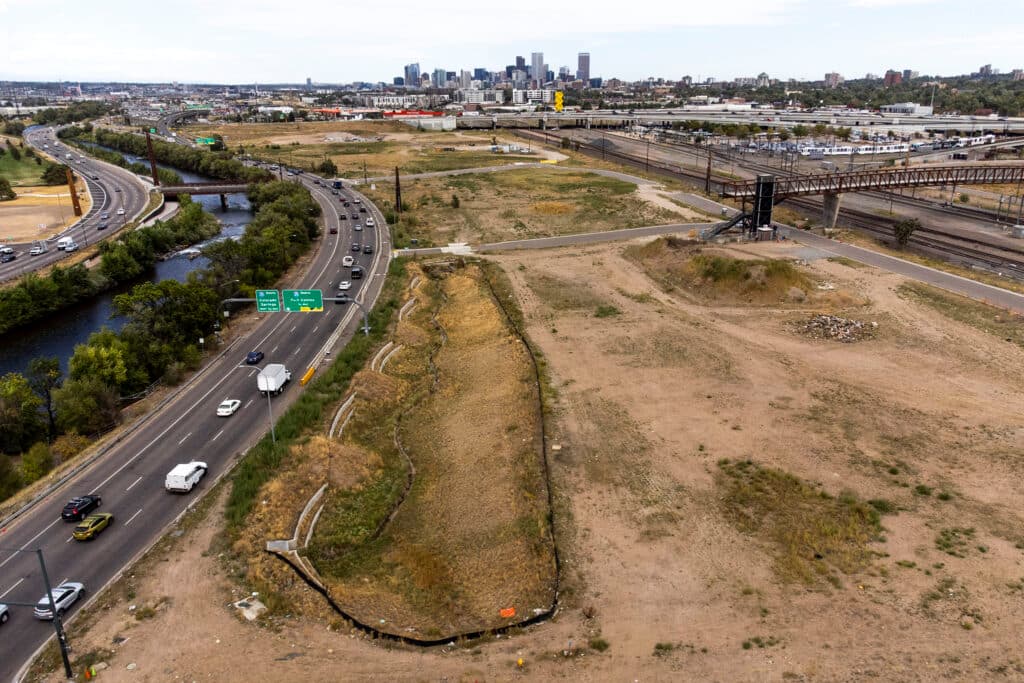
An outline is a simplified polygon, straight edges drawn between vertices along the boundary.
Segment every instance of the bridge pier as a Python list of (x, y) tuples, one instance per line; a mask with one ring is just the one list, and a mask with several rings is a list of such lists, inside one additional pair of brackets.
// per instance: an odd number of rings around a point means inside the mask
[(225, 194), (220, 194), (219, 197), (222, 210), (227, 211), (228, 207), (226, 196)]
[(832, 192), (825, 192), (823, 195), (823, 224), (825, 228), (834, 228), (836, 225), (840, 204), (840, 193)]

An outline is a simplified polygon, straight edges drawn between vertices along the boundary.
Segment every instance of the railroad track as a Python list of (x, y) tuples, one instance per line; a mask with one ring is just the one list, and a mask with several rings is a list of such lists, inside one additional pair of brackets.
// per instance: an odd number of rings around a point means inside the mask
[[(956, 235), (923, 226), (913, 234), (908, 243), (915, 248), (970, 267), (979, 267), (1024, 281), (1024, 249), (1015, 249), (980, 239)], [(706, 174), (696, 170), (655, 161), (603, 145), (578, 141), (578, 150), (590, 156), (612, 160), (634, 168), (642, 169), (703, 186), (706, 180)], [(895, 220), (855, 209), (843, 208), (840, 212), (844, 223), (873, 235), (892, 239)], [(745, 160), (737, 160), (714, 151), (712, 155), (740, 163), (749, 170), (768, 172), (778, 175), (788, 175), (779, 168)], [(560, 144), (561, 137), (532, 131), (516, 131), (517, 135), (554, 146)], [(806, 212), (820, 212), (821, 206), (812, 200), (792, 198), (785, 200), (786, 205), (797, 207)], [(879, 196), (909, 205), (920, 206), (922, 201), (879, 191)], [(721, 190), (722, 184), (732, 179), (712, 172), (711, 191)], [(948, 211), (950, 207), (936, 207), (929, 204), (929, 208), (965, 215), (959, 211)], [(673, 147), (662, 143), (651, 143), (663, 147)]]

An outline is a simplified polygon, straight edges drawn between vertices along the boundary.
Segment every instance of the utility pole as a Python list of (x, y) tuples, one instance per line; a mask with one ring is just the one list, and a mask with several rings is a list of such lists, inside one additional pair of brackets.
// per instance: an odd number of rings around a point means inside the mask
[(364, 183), (365, 185), (368, 181), (367, 174), (367, 169), (365, 159), (363, 163), (364, 179)]
[(708, 155), (706, 171), (705, 182), (705, 192), (710, 195), (711, 191), (712, 158), (712, 151), (709, 145), (707, 148)]
[(149, 131), (147, 129), (146, 134), (147, 148), (153, 181), (154, 185), (159, 186), (159, 180), (158, 173), (153, 146)]
[(402, 208), (401, 192), (399, 172), (399, 169), (396, 165), (395, 170), (395, 205), (396, 219), (400, 215)]

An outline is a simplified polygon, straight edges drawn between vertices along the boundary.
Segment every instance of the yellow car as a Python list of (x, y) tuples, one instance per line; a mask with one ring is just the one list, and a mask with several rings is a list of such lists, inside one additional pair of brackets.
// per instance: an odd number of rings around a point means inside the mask
[(91, 540), (113, 522), (113, 515), (110, 513), (97, 513), (88, 516), (75, 527), (73, 531), (73, 537), (80, 541)]

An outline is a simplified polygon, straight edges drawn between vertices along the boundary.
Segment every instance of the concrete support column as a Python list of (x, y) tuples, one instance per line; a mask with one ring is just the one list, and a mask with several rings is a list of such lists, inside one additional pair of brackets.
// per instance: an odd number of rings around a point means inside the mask
[(222, 210), (227, 211), (228, 207), (226, 196), (225, 194), (219, 194)]
[(834, 228), (836, 223), (840, 206), (840, 202), (841, 194), (832, 192), (826, 192), (823, 196), (823, 224), (825, 228)]

